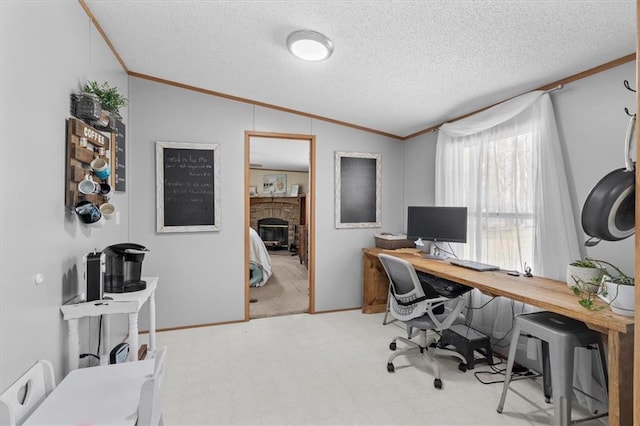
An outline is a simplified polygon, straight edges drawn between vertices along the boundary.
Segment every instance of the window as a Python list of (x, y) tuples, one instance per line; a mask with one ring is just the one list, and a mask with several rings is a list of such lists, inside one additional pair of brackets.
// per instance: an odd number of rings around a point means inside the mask
[(580, 257), (576, 232), (552, 106), (549, 97), (541, 92), (532, 92), (460, 121), (444, 125), (440, 129), (436, 154), (436, 205), (466, 206), (468, 210), (468, 244), (453, 247), (459, 257), (497, 265), (504, 269), (523, 270), (526, 264), (532, 267), (534, 273), (552, 278), (563, 279), (568, 261)]
[[(530, 266), (533, 260), (534, 222), (533, 196), (534, 188), (532, 169), (535, 171), (533, 141), (530, 133), (488, 141), (483, 149), (479, 150), (472, 147), (465, 147), (464, 157), (466, 162), (480, 162), (482, 171), (477, 177), (468, 172), (474, 169), (467, 164), (462, 170), (462, 177), (466, 190), (461, 201), (464, 206), (470, 201), (469, 192), (479, 190), (482, 195), (469, 211), (469, 220), (477, 238), (470, 239), (470, 243), (464, 247), (463, 258), (475, 258), (479, 253), (482, 261), (509, 269), (521, 269), (526, 261)], [(478, 188), (474, 183), (478, 179)]]

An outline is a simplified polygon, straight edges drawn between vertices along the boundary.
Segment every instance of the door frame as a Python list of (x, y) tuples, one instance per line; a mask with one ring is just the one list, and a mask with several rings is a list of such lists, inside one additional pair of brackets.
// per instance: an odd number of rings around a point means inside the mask
[(306, 200), (306, 204), (309, 210), (308, 237), (308, 269), (309, 291), (309, 314), (315, 313), (315, 171), (316, 139), (315, 135), (286, 133), (245, 131), (244, 203), (245, 207), (244, 216), (244, 259), (245, 281), (245, 321), (250, 321), (250, 306), (249, 285), (250, 279), (249, 266), (250, 262), (249, 255), (249, 251), (250, 201), (249, 191), (250, 181), (250, 141), (251, 137), (256, 137), (280, 139), (289, 139), (304, 140), (309, 142), (309, 193)]

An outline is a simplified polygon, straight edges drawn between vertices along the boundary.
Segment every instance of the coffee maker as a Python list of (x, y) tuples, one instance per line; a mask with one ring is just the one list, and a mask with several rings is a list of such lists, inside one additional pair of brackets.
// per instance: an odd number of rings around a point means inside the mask
[(83, 256), (83, 262), (86, 266), (86, 301), (102, 300), (104, 293), (123, 293), (144, 290), (147, 282), (141, 280), (142, 264), (145, 255), (149, 250), (140, 244), (130, 243), (122, 243), (106, 247), (101, 253), (95, 250)]
[(142, 264), (145, 255), (149, 250), (140, 244), (130, 243), (120, 243), (122, 244), (111, 245), (104, 250), (105, 257), (104, 292), (115, 293), (123, 293), (144, 290), (146, 287), (146, 282), (141, 280)]

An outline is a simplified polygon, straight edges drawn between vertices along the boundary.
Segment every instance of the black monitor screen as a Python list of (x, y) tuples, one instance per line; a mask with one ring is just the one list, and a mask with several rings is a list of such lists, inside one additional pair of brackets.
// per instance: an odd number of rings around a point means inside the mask
[(467, 239), (467, 207), (415, 206), (408, 206), (407, 238), (412, 239), (416, 239), (420, 238), (424, 240), (431, 241), (453, 242), (466, 243)]

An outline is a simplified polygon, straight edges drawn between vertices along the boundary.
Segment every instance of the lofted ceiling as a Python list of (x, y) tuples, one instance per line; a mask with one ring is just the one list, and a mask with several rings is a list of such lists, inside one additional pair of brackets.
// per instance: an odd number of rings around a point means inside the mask
[[(247, 0), (225, 1), (201, 0), (81, 0), (95, 18), (129, 72), (170, 81), (360, 127), (399, 138), (404, 138), (452, 119), (631, 54), (636, 50), (636, 17), (635, 0), (616, 1), (612, 0), (502, 0), (353, 1)], [(324, 62), (305, 62), (290, 55), (285, 44), (288, 35), (298, 29), (310, 29), (323, 33), (334, 42), (334, 54)]]

